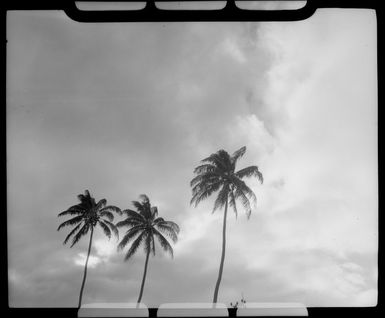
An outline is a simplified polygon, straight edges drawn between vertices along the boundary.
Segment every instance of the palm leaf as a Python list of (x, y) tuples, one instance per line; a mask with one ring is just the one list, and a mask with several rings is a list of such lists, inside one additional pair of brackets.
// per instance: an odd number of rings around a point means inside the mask
[(236, 198), (240, 200), (243, 206), (246, 211), (247, 217), (249, 218), (251, 214), (251, 210), (250, 199), (254, 202), (256, 202), (256, 197), (253, 191), (241, 180), (237, 178), (234, 178), (233, 180), (235, 184), (235, 191), (234, 193)]
[(120, 250), (124, 248), (137, 234), (141, 232), (144, 228), (143, 226), (137, 226), (128, 230), (121, 241), (118, 246), (118, 250)]
[(143, 220), (144, 220), (143, 216), (139, 213), (130, 209), (126, 209), (122, 211), (122, 214), (127, 214), (125, 215), (129, 218), (137, 218)]
[(216, 166), (215, 166), (211, 164), (204, 164), (195, 168), (194, 171), (195, 174), (201, 174), (210, 172), (214, 172), (217, 169)]
[(216, 171), (214, 172), (208, 172), (195, 176), (190, 182), (190, 186), (193, 187), (199, 184), (204, 183), (214, 182), (218, 180), (222, 177), (223, 179), (223, 175), (220, 173)]
[(233, 153), (231, 157), (231, 161), (233, 166), (233, 170), (235, 167), (235, 165), (238, 160), (245, 154), (246, 150), (246, 146), (244, 146), (242, 147)]
[(151, 218), (154, 219), (155, 219), (158, 214), (158, 208), (156, 207), (151, 207), (151, 216), (152, 214)]
[(219, 192), (214, 204), (213, 212), (214, 214), (215, 210), (222, 208), (226, 203), (228, 199), (228, 197), (229, 187), (227, 183), (225, 183), (222, 188)]
[(132, 218), (128, 218), (126, 219), (121, 221), (116, 224), (116, 227), (123, 227), (125, 226), (132, 227), (143, 224), (146, 224), (146, 222), (142, 220)]
[(154, 234), (157, 238), (160, 244), (164, 251), (168, 252), (172, 255), (170, 256), (173, 257), (173, 250), (171, 246), (167, 240), (158, 230), (154, 228), (153, 231)]
[(100, 216), (102, 217), (106, 217), (111, 221), (113, 221), (114, 217), (113, 213), (112, 213), (109, 211), (102, 211), (101, 213), (100, 211)]
[(235, 175), (239, 178), (241, 179), (245, 177), (249, 177), (256, 176), (261, 183), (263, 183), (263, 176), (261, 172), (259, 170), (257, 166), (250, 166), (236, 172)]
[(144, 250), (146, 254), (152, 252), (154, 256), (155, 254), (155, 245), (154, 236), (152, 232), (152, 230), (148, 230), (150, 231), (147, 231), (146, 242), (145, 240)]
[(219, 180), (215, 183), (214, 183), (207, 185), (201, 186), (203, 187), (198, 189), (194, 191), (193, 190), (193, 195), (191, 200), (190, 203), (191, 204), (195, 203), (195, 207), (203, 200), (210, 196), (210, 195), (218, 190), (223, 183), (223, 181)]
[(68, 209), (67, 210), (62, 212), (58, 214), (59, 217), (67, 215), (80, 215), (84, 214), (85, 210), (81, 208), (77, 208), (77, 209), (72, 207)]
[(176, 222), (169, 221), (165, 221), (163, 222), (165, 223), (161, 222), (165, 225), (171, 228), (178, 234), (180, 232), (180, 228), (179, 228), (178, 224), (174, 223)]
[(115, 236), (118, 238), (119, 238), (119, 232), (116, 226), (112, 223), (106, 220), (103, 220), (104, 223), (113, 231)]
[(178, 238), (176, 231), (172, 227), (168, 225), (164, 222), (165, 223), (160, 223), (156, 224), (157, 229), (161, 232), (162, 232), (167, 235), (167, 236), (171, 238), (171, 239), (174, 243), (177, 242)]
[(62, 228), (66, 226), (74, 225), (80, 222), (84, 219), (84, 216), (82, 215), (78, 216), (77, 216), (60, 224), (58, 228), (57, 229), (58, 231)]
[(71, 230), (71, 231), (67, 236), (64, 241), (63, 244), (66, 244), (73, 234), (78, 230), (82, 223), (79, 223), (75, 228)]
[(113, 213), (117, 213), (117, 214), (121, 215), (122, 213), (121, 209), (119, 207), (113, 206), (109, 205), (111, 206), (107, 206), (101, 209), (100, 208), (100, 212), (104, 212), (105, 211)]
[(232, 207), (236, 216), (236, 219), (238, 214), (237, 209), (236, 202), (234, 193), (235, 192), (231, 191), (229, 193), (229, 203), (230, 207)]
[(100, 221), (98, 223), (103, 230), (105, 235), (110, 239), (111, 237), (111, 231), (110, 229), (104, 222)]
[(89, 223), (85, 223), (83, 226), (74, 237), (72, 243), (70, 247), (72, 248), (81, 238), (83, 236), (87, 234), (90, 227), (90, 225)]
[(95, 210), (99, 210), (105, 207), (106, 203), (107, 203), (106, 199), (101, 199), (96, 205)]
[(231, 170), (231, 165), (230, 158), (227, 152), (223, 150), (220, 150), (216, 153), (212, 154), (208, 157), (200, 161), (203, 163), (208, 162), (212, 164), (223, 171), (225, 171), (229, 170), (229, 167)]
[(148, 234), (146, 231), (143, 231), (133, 242), (130, 247), (125, 256), (125, 261), (126, 261), (133, 255), (134, 255), (139, 247), (146, 238)]

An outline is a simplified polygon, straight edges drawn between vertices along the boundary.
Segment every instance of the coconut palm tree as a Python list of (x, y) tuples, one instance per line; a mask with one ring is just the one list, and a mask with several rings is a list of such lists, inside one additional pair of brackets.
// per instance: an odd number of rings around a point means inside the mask
[(138, 197), (142, 200), (140, 201), (132, 201), (133, 204), (137, 211), (129, 209), (123, 210), (122, 213), (126, 215), (126, 219), (117, 223), (116, 227), (129, 227), (118, 246), (118, 250), (124, 249), (128, 243), (132, 241), (132, 243), (125, 256), (125, 261), (129, 260), (136, 252), (140, 246), (143, 246), (146, 256), (144, 271), (137, 303), (141, 302), (147, 271), (149, 256), (151, 252), (155, 255), (155, 239), (159, 242), (161, 247), (173, 257), (173, 251), (172, 247), (164, 235), (168, 236), (174, 243), (177, 241), (177, 236), (180, 230), (178, 225), (175, 223), (170, 221), (166, 221), (162, 218), (158, 216), (158, 211), (157, 207), (152, 207), (149, 198), (143, 194)]
[(96, 203), (95, 199), (90, 194), (88, 190), (85, 190), (85, 195), (81, 194), (77, 196), (80, 201), (79, 204), (72, 206), (65, 211), (58, 214), (59, 217), (64, 216), (74, 216), (74, 217), (60, 224), (57, 230), (67, 226), (74, 226), (74, 227), (64, 240), (63, 244), (65, 244), (72, 238), (71, 248), (84, 236), (90, 231), (90, 236), (88, 250), (84, 269), (84, 273), (79, 298), (78, 307), (80, 308), (82, 300), (83, 292), (87, 274), (87, 267), (92, 245), (92, 242), (94, 230), (97, 225), (101, 228), (106, 236), (110, 239), (112, 231), (118, 238), (118, 231), (116, 227), (112, 222), (114, 218), (114, 213), (121, 214), (121, 210), (115, 206), (106, 206), (107, 202), (105, 198)]
[(202, 164), (194, 169), (195, 177), (191, 180), (190, 184), (192, 188), (192, 198), (190, 203), (196, 206), (203, 200), (207, 198), (214, 193), (219, 191), (215, 201), (213, 211), (224, 207), (222, 241), (222, 252), (218, 276), (214, 292), (213, 303), (217, 302), (219, 288), (222, 276), (225, 256), (226, 240), (226, 224), (228, 205), (232, 207), (237, 217), (237, 212), (236, 199), (241, 202), (249, 219), (252, 210), (250, 201), (256, 202), (256, 197), (254, 193), (246, 184), (242, 179), (246, 177), (256, 176), (262, 184), (263, 176), (257, 166), (250, 166), (237, 171), (235, 169), (237, 162), (246, 152), (246, 147), (242, 147), (230, 156), (225, 150), (220, 150), (201, 161)]

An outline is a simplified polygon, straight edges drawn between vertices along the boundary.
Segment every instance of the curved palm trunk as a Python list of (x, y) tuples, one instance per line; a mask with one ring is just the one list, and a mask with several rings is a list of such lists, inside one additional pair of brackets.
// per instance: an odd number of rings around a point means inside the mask
[(85, 266), (84, 272), (83, 279), (80, 292), (79, 299), (78, 308), (80, 308), (82, 300), (83, 292), (86, 279), (87, 273), (87, 267), (90, 253), (91, 249), (93, 233), (93, 227), (91, 227), (91, 232), (89, 244), (87, 256)]
[(138, 306), (141, 301), (142, 296), (145, 282), (147, 271), (149, 257), (150, 251), (150, 249), (148, 249), (146, 257), (145, 265), (141, 287), (138, 300), (137, 303), (139, 304), (137, 304)]
[(221, 280), (223, 271), (224, 261), (225, 257), (226, 237), (226, 224), (227, 214), (228, 204), (228, 200), (226, 199), (225, 209), (224, 214), (223, 224), (222, 243), (222, 252), (220, 266), (217, 280), (214, 293), (213, 303), (217, 303), (218, 293)]

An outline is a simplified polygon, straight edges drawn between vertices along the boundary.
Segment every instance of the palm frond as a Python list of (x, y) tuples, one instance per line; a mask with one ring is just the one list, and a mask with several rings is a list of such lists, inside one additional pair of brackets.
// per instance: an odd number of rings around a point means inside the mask
[(160, 217), (156, 218), (153, 222), (154, 225), (160, 222), (165, 222), (164, 218)]
[(106, 217), (111, 221), (113, 221), (114, 217), (113, 213), (112, 213), (109, 211), (103, 211), (98, 214), (102, 217)]
[(144, 228), (143, 226), (137, 226), (128, 230), (121, 241), (118, 245), (118, 250), (120, 250), (124, 248), (137, 234), (141, 233), (141, 231), (145, 229)]
[(232, 207), (236, 216), (236, 219), (238, 215), (236, 203), (235, 196), (233, 191), (230, 191), (229, 194), (229, 203), (230, 207)]
[(219, 180), (224, 177), (222, 173), (215, 171), (213, 172), (208, 172), (197, 175), (190, 181), (190, 186), (193, 187), (199, 184), (206, 183), (211, 183), (216, 181)]
[(212, 164), (223, 171), (227, 171), (231, 169), (231, 162), (230, 157), (227, 152), (221, 149), (215, 153), (210, 155), (210, 156), (200, 161), (203, 163), (207, 162)]
[(104, 233), (110, 240), (111, 236), (111, 231), (110, 229), (104, 222), (100, 221), (98, 223), (103, 230)]
[(145, 220), (141, 214), (137, 212), (130, 209), (126, 209), (122, 211), (122, 214), (124, 214), (128, 217), (126, 218), (136, 218), (141, 220)]
[(142, 215), (143, 211), (145, 208), (141, 202), (137, 201), (132, 201), (133, 206), (135, 207), (138, 212)]
[(155, 245), (154, 236), (152, 230), (148, 231), (147, 230), (147, 234), (144, 246), (144, 250), (146, 254), (152, 252), (154, 256), (155, 254)]
[(74, 205), (73, 207), (71, 207), (65, 211), (62, 212), (58, 214), (58, 218), (59, 217), (67, 215), (80, 215), (84, 214), (85, 210), (83, 208), (79, 207), (75, 208), (75, 206)]
[(90, 227), (91, 227), (89, 223), (85, 223), (83, 226), (74, 237), (72, 243), (70, 247), (72, 248), (81, 238), (83, 236), (87, 234)]
[(118, 215), (122, 215), (122, 212), (120, 208), (115, 206), (110, 205), (105, 207), (101, 209), (100, 208), (100, 212), (104, 212), (105, 211), (113, 213), (117, 213)]
[(156, 207), (151, 207), (151, 214), (152, 214), (151, 218), (154, 219), (155, 219), (158, 214), (158, 208)]
[(141, 219), (143, 219), (142, 215), (139, 213), (133, 210), (129, 209), (126, 209), (122, 211), (122, 215), (125, 214), (128, 218), (133, 217), (137, 217)]
[(143, 231), (133, 242), (130, 247), (125, 256), (125, 259), (123, 260), (127, 261), (132, 255), (134, 255), (139, 247), (143, 242), (146, 238), (148, 234), (146, 231)]
[(168, 252), (172, 255), (170, 256), (173, 257), (173, 250), (171, 246), (167, 240), (158, 230), (154, 228), (153, 231), (154, 234), (157, 238), (160, 244), (164, 251)]
[(139, 198), (142, 202), (143, 203), (150, 203), (149, 197), (145, 194), (141, 194), (140, 196), (139, 194)]
[(236, 162), (245, 154), (246, 150), (246, 146), (244, 146), (242, 147), (233, 153), (231, 157), (231, 162), (233, 166), (233, 168), (235, 168)]
[(107, 200), (105, 199), (101, 199), (96, 205), (95, 209), (98, 210), (99, 210), (103, 208), (104, 208), (107, 203)]
[(57, 229), (58, 231), (62, 228), (66, 226), (74, 225), (80, 222), (84, 219), (84, 216), (82, 215), (78, 215), (80, 216), (77, 216), (60, 224), (58, 228)]
[(251, 213), (251, 207), (250, 200), (254, 201), (252, 203), (256, 202), (256, 197), (254, 193), (245, 183), (245, 182), (237, 178), (233, 178), (233, 181), (235, 186), (235, 190), (234, 192), (235, 198), (240, 199), (241, 202), (246, 212), (248, 218), (250, 217)]
[(180, 232), (180, 228), (179, 228), (178, 224), (174, 223), (176, 222), (168, 221), (164, 221), (161, 223), (171, 228), (178, 234)]
[(235, 173), (236, 176), (241, 179), (245, 177), (250, 177), (254, 176), (257, 177), (260, 182), (263, 183), (263, 176), (261, 172), (259, 170), (257, 166), (250, 166), (240, 170)]
[(222, 208), (226, 203), (228, 199), (228, 197), (229, 187), (227, 183), (225, 183), (222, 188), (219, 192), (214, 204), (213, 212), (214, 214), (215, 210)]
[(211, 172), (215, 172), (213, 171), (217, 170), (216, 166), (215, 166), (211, 164), (204, 164), (197, 166), (194, 170), (194, 174), (201, 174)]
[(151, 236), (151, 242), (152, 246), (151, 247), (151, 252), (152, 250), (154, 257), (155, 255), (155, 241), (153, 233)]
[(141, 219), (132, 218), (128, 218), (126, 219), (121, 221), (116, 224), (116, 227), (123, 227), (125, 226), (130, 227), (134, 227), (134, 226), (146, 224), (146, 221), (145, 221)]
[[(172, 226), (167, 225), (167, 223), (165, 222), (161, 223), (159, 223), (155, 225), (157, 229), (161, 232), (162, 232), (166, 235), (171, 238), (171, 239), (174, 243), (177, 242), (178, 238), (177, 233)], [(178, 228), (179, 230), (179, 227)]]
[(203, 186), (200, 188), (193, 189), (193, 195), (190, 204), (194, 204), (195, 202), (195, 207), (203, 200), (207, 198), (213, 193), (219, 190), (220, 186), (224, 183), (220, 180), (215, 183), (209, 184), (210, 185)]
[(71, 237), (72, 237), (82, 224), (83, 223), (79, 223), (75, 228), (71, 230), (71, 231), (67, 236), (64, 241), (63, 244), (66, 244)]
[(119, 238), (119, 232), (116, 226), (112, 223), (107, 220), (103, 220), (104, 223), (112, 230), (114, 234), (117, 238), (118, 240)]

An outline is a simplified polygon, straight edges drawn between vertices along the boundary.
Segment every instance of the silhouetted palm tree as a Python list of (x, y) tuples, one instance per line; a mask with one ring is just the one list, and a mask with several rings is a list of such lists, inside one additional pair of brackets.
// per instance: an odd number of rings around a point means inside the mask
[(72, 241), (71, 248), (84, 236), (90, 231), (90, 237), (87, 256), (84, 271), (83, 279), (80, 292), (78, 307), (80, 308), (82, 300), (83, 291), (87, 274), (87, 267), (92, 244), (93, 232), (96, 225), (100, 226), (107, 237), (111, 238), (111, 230), (118, 238), (118, 231), (116, 227), (112, 222), (114, 218), (114, 213), (121, 214), (121, 210), (117, 207), (113, 206), (106, 206), (107, 200), (103, 199), (96, 203), (95, 199), (90, 194), (88, 190), (85, 190), (85, 195), (81, 194), (77, 196), (80, 202), (79, 204), (72, 206), (65, 211), (60, 213), (58, 216), (65, 216), (69, 215), (76, 216), (60, 224), (57, 231), (66, 226), (75, 226), (67, 236), (63, 244), (66, 244), (72, 236)]
[(213, 303), (217, 303), (218, 292), (222, 276), (225, 256), (226, 238), (226, 222), (228, 205), (232, 206), (237, 216), (236, 200), (239, 199), (246, 211), (248, 219), (251, 213), (251, 207), (250, 200), (256, 201), (256, 197), (253, 191), (252, 191), (241, 178), (247, 177), (256, 176), (262, 184), (263, 176), (256, 166), (251, 166), (242, 169), (236, 172), (235, 169), (237, 161), (245, 154), (246, 147), (242, 147), (230, 156), (226, 151), (220, 150), (201, 161), (203, 164), (194, 169), (195, 177), (191, 180), (192, 194), (191, 204), (195, 203), (195, 207), (203, 200), (207, 198), (218, 190), (219, 192), (214, 204), (213, 212), (217, 209), (224, 207), (222, 242), (222, 253), (218, 277), (214, 292)]
[(125, 256), (125, 261), (135, 254), (139, 247), (143, 245), (146, 257), (143, 276), (137, 303), (141, 303), (146, 276), (150, 252), (152, 252), (155, 256), (155, 239), (157, 239), (163, 249), (173, 257), (173, 250), (170, 244), (163, 234), (167, 235), (175, 244), (179, 230), (179, 226), (175, 223), (170, 221), (166, 221), (162, 218), (158, 216), (158, 211), (157, 207), (151, 207), (151, 205), (148, 197), (144, 194), (140, 196), (141, 202), (135, 201), (132, 202), (137, 211), (135, 211), (128, 209), (121, 211), (128, 217), (126, 219), (116, 224), (117, 227), (128, 227), (128, 229), (118, 246), (118, 249), (123, 249), (129, 242), (133, 240), (131, 245)]

